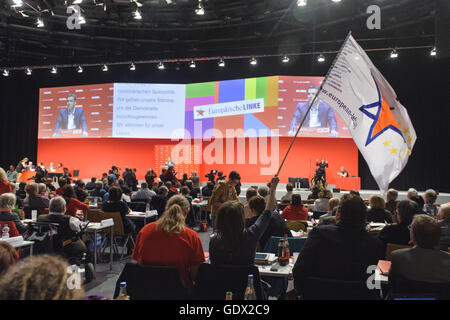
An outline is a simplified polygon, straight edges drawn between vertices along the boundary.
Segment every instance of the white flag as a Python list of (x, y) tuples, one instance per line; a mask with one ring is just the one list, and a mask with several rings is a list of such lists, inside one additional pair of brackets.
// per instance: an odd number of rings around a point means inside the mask
[(322, 88), (316, 99), (327, 103), (334, 111), (338, 113), (348, 127), (357, 146), (364, 157), (382, 193), (386, 192), (391, 181), (396, 178), (405, 166), (416, 140), (416, 134), (406, 110), (398, 100), (395, 92), (387, 81), (373, 64), (367, 55), (351, 35), (349, 35), (329, 72), (328, 76), (323, 84)]

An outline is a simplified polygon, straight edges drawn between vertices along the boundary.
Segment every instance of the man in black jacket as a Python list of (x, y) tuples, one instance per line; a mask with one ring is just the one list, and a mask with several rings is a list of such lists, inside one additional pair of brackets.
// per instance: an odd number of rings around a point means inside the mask
[(366, 273), (368, 265), (377, 265), (379, 259), (383, 258), (383, 247), (381, 242), (376, 238), (368, 234), (365, 229), (367, 210), (363, 201), (360, 197), (354, 196), (342, 199), (337, 215), (337, 219), (339, 222), (335, 225), (324, 225), (315, 227), (309, 234), (306, 242), (299, 256), (293, 269), (294, 283), (295, 288), (298, 294), (302, 296), (304, 280), (311, 277), (342, 280), (365, 281), (370, 275)]

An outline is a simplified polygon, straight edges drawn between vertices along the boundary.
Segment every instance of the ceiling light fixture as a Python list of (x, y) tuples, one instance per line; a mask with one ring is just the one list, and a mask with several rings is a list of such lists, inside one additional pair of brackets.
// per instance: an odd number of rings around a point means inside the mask
[(199, 0), (197, 8), (195, 9), (195, 13), (198, 15), (204, 15), (205, 13), (205, 12), (204, 8), (202, 4), (202, 0)]
[(432, 56), (436, 56), (437, 54), (436, 47), (433, 47), (431, 51), (430, 52), (431, 57)]
[(4, 69), (2, 74), (4, 75), (2, 76), (8, 77), (9, 75), (9, 71), (6, 69)]
[(32, 74), (32, 70), (28, 67), (27, 67), (25, 72), (27, 76), (28, 75), (31, 75)]
[(101, 70), (104, 72), (108, 71), (108, 66), (105, 64), (103, 65)]
[(288, 63), (290, 59), (289, 58), (289, 57), (285, 55), (284, 57), (283, 55), (282, 62), (284, 63)]
[(161, 70), (165, 69), (165, 68), (164, 64), (160, 61), (157, 66), (158, 69)]
[(225, 63), (223, 59), (221, 58), (218, 63), (218, 66), (221, 67), (225, 67)]
[(82, 73), (83, 72), (83, 68), (80, 66), (78, 66), (76, 70), (78, 73)]
[(398, 52), (394, 49), (393, 49), (390, 54), (390, 58), (394, 59), (398, 57)]
[(139, 10), (137, 8), (136, 10), (133, 14), (135, 20), (141, 20), (142, 18), (142, 16)]
[(52, 74), (56, 74), (57, 72), (57, 68), (56, 67), (52, 67), (50, 70), (50, 71)]
[(196, 68), (196, 64), (194, 60), (191, 60), (189, 64), (189, 67), (192, 68)]
[(134, 63), (131, 63), (129, 67), (130, 71), (135, 71), (136, 69), (136, 65), (135, 67)]
[(325, 62), (325, 60), (326, 60), (324, 55), (322, 54), (320, 54), (317, 59), (318, 62), (321, 63)]
[(41, 18), (37, 18), (36, 25), (36, 26), (40, 28), (45, 26), (45, 25), (42, 19)]
[(254, 57), (253, 56), (250, 60), (250, 64), (252, 65), (256, 65), (257, 63), (257, 59)]
[(297, 0), (297, 6), (302, 7), (307, 5), (307, 0)]
[(23, 5), (23, 1), (21, 0), (13, 0), (13, 4), (10, 6), (14, 8), (18, 7), (21, 7)]

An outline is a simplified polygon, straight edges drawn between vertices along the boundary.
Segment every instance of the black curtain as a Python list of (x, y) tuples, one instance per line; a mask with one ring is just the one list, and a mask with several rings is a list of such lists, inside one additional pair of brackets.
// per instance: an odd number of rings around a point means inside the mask
[[(74, 68), (59, 69), (57, 74), (50, 74), (49, 69), (36, 69), (31, 76), (25, 75), (24, 71), (11, 71), (9, 78), (1, 76), (0, 83), (0, 93), (2, 98), (0, 104), (1, 115), (0, 122), (0, 166), (6, 169), (11, 164), (16, 165), (22, 157), (27, 156), (35, 163), (37, 152), (38, 108), (39, 88), (115, 82), (186, 83), (275, 75), (312, 75), (321, 76), (325, 75), (334, 57), (328, 54), (326, 63), (320, 64), (311, 56), (292, 57), (288, 64), (282, 64), (279, 58), (269, 58), (259, 59), (257, 66), (251, 66), (247, 60), (227, 60), (225, 68), (217, 67), (217, 61), (199, 62), (194, 70), (183, 64), (166, 64), (166, 70), (158, 70), (155, 64), (137, 65), (135, 71), (128, 70), (128, 66), (110, 66), (108, 72), (102, 72), (99, 67), (87, 67), (83, 73), (77, 73)], [(450, 107), (449, 103), (450, 85), (447, 72), (450, 71), (450, 59), (444, 60), (429, 56), (429, 49), (400, 51), (400, 56), (395, 61), (389, 58), (389, 52), (370, 53), (369, 56), (396, 91), (400, 100), (407, 109), (414, 125), (418, 138), (408, 163), (404, 170), (392, 183), (392, 187), (402, 190), (412, 187), (422, 190), (432, 188), (442, 191), (450, 192), (449, 175), (449, 159)], [(378, 189), (363, 158), (359, 154), (359, 173), (363, 189)], [(55, 150), (56, 159), (59, 150)]]

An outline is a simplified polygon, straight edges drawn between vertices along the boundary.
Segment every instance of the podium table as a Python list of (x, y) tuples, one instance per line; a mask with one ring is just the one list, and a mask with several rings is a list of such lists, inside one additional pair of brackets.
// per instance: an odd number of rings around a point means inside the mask
[(348, 177), (346, 178), (342, 177), (338, 177), (335, 182), (336, 184), (336, 188), (340, 188), (342, 190), (360, 190), (361, 185), (360, 178), (361, 177)]

